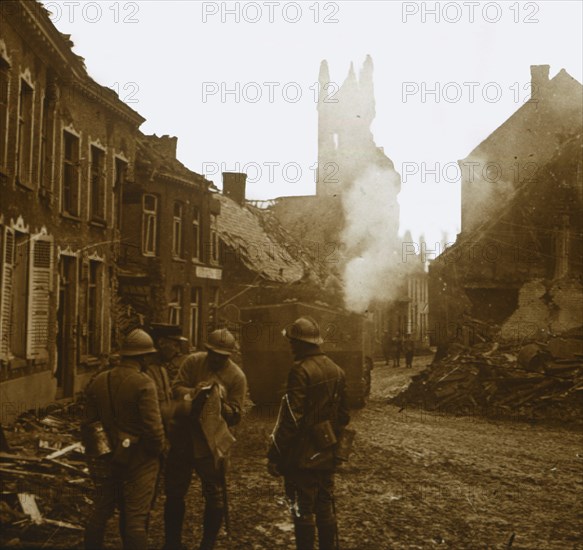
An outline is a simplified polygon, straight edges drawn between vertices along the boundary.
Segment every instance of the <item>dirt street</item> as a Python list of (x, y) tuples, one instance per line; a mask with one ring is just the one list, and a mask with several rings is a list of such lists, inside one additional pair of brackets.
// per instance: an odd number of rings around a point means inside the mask
[[(408, 383), (410, 375), (418, 371), (428, 359), (418, 358), (413, 369), (394, 369), (378, 363), (373, 373), (373, 391), (367, 407), (353, 414), (353, 425), (358, 431), (355, 451), (351, 461), (337, 477), (337, 510), (340, 522), (341, 550), (417, 549), (426, 548), (477, 549), (563, 549), (583, 548), (583, 507), (581, 502), (583, 453), (581, 433), (567, 428), (490, 418), (448, 416), (417, 410), (401, 410), (384, 402)], [(274, 422), (275, 411), (264, 410), (249, 415), (239, 430), (229, 478), (231, 517), (230, 539), (223, 533), (217, 547), (221, 549), (260, 549), (293, 548), (293, 532), (280, 481), (266, 475), (264, 456), (265, 440)], [(199, 483), (195, 481), (190, 491), (184, 541), (188, 548), (195, 548), (199, 540), (202, 508)], [(158, 549), (163, 545), (162, 497), (153, 513), (151, 528), (151, 546)], [(120, 548), (113, 520), (108, 533), (108, 546)]]

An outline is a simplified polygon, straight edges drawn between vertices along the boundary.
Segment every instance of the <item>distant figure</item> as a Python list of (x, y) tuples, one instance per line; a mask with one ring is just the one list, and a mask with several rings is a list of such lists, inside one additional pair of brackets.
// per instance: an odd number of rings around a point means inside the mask
[(151, 334), (159, 351), (157, 360), (165, 367), (170, 382), (172, 383), (187, 355), (183, 353), (185, 347), (188, 343), (188, 340), (182, 336), (182, 330), (180, 326), (158, 323), (151, 323)]
[(411, 333), (407, 333), (403, 346), (403, 350), (405, 354), (406, 366), (408, 368), (412, 368), (412, 364), (414, 355), (414, 342), (411, 338)]
[(403, 343), (399, 332), (397, 332), (395, 336), (392, 340), (393, 364), (394, 367), (400, 367), (400, 357), (402, 349)]
[(389, 330), (384, 330), (382, 338), (382, 347), (383, 355), (385, 359), (385, 365), (389, 365), (389, 361), (391, 357), (392, 349), (392, 340), (388, 331)]

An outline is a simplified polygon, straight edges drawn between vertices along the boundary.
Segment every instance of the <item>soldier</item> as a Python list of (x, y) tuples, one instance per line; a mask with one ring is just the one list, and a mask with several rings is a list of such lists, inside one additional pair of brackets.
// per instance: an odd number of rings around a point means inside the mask
[(411, 338), (411, 333), (407, 333), (406, 338), (403, 344), (403, 349), (405, 356), (406, 364), (406, 368), (412, 368), (412, 364), (414, 355), (415, 346), (414, 342)]
[(185, 509), (184, 499), (190, 485), (193, 469), (200, 478), (205, 502), (203, 534), (200, 550), (212, 549), (226, 513), (225, 504), (226, 491), (223, 464), (217, 464), (207, 442), (198, 418), (205, 398), (205, 388), (214, 383), (220, 384), (222, 398), (221, 414), (229, 427), (240, 423), (247, 385), (244, 373), (230, 358), (237, 345), (234, 337), (226, 328), (211, 332), (205, 345), (207, 352), (195, 352), (185, 359), (173, 384), (174, 398), (192, 400), (192, 413), (189, 419), (178, 418), (170, 436), (171, 446), (167, 461), (165, 484), (166, 501), (164, 510), (165, 532), (165, 546), (167, 550), (180, 549), (182, 545), (182, 528)]
[(181, 350), (182, 342), (187, 340), (181, 336), (181, 330), (179, 326), (158, 324), (152, 324), (150, 331), (159, 350), (157, 354), (149, 356), (147, 360), (147, 365), (144, 370), (156, 384), (161, 415), (167, 434), (170, 430), (171, 423), (175, 415), (187, 416), (191, 410), (185, 402), (176, 402), (173, 398), (171, 381), (176, 372), (172, 375), (170, 370), (177, 371)]
[(383, 355), (385, 359), (385, 365), (389, 366), (389, 360), (391, 359), (392, 349), (392, 340), (388, 330), (384, 330), (382, 337), (382, 343), (381, 341), (382, 347)]
[(268, 472), (274, 476), (283, 475), (286, 494), (290, 502), (295, 530), (296, 545), (298, 550), (313, 550), (317, 528), (320, 550), (338, 549), (337, 522), (333, 497), (334, 473), (336, 462), (333, 444), (340, 436), (349, 419), (344, 372), (319, 349), (322, 341), (318, 324), (310, 317), (300, 317), (282, 333), (289, 339), (294, 359), (294, 364), (288, 376), (287, 391), (282, 401), (277, 422), (271, 437), (272, 441), (268, 454)]
[(182, 336), (181, 326), (158, 323), (152, 323), (150, 326), (152, 336), (159, 350), (159, 361), (166, 369), (171, 382), (173, 381), (177, 374), (187, 352), (187, 348), (188, 340)]
[(393, 357), (393, 367), (400, 367), (400, 358), (402, 350), (403, 345), (403, 341), (401, 337), (398, 331), (392, 341)]
[(159, 466), (159, 459), (165, 444), (164, 433), (155, 386), (151, 379), (143, 372), (146, 356), (156, 352), (151, 337), (141, 329), (134, 329), (127, 336), (120, 352), (122, 359), (120, 364), (98, 375), (86, 390), (87, 400), (87, 414), (83, 422), (84, 428), (100, 420), (111, 444), (113, 452), (100, 459), (105, 474), (96, 479), (96, 497), (94, 507), (85, 530), (84, 543), (86, 549), (98, 549), (103, 547), (104, 533), (107, 521), (114, 513), (116, 505), (120, 512), (120, 532), (124, 549), (142, 550), (147, 548), (147, 527)]

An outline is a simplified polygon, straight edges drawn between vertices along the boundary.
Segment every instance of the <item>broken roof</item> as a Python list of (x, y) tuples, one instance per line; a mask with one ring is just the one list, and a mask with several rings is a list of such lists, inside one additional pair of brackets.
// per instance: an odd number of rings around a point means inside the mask
[(217, 219), (217, 229), (220, 237), (227, 246), (234, 250), (241, 262), (251, 271), (268, 280), (281, 283), (292, 283), (300, 281), (309, 275), (316, 276), (316, 264), (303, 254), (298, 243), (283, 228), (271, 214), (249, 205), (242, 206), (233, 200), (221, 194), (216, 194), (221, 203), (221, 212)]
[(165, 177), (186, 184), (198, 186), (202, 185), (206, 187), (212, 183), (203, 176), (189, 169), (176, 158), (175, 148), (177, 139), (167, 136), (147, 135), (140, 132), (137, 139), (136, 164), (151, 171), (150, 178), (159, 177)]

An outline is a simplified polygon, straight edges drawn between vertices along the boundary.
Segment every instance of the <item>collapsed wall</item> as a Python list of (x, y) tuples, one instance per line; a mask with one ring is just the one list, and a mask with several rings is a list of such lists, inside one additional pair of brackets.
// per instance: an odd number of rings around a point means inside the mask
[(525, 283), (519, 290), (518, 307), (506, 321), (502, 324), (500, 332), (500, 339), (518, 341), (530, 338), (542, 337), (552, 334), (561, 334), (567, 331), (583, 325), (583, 287), (577, 279), (563, 279), (555, 281), (537, 279)]

